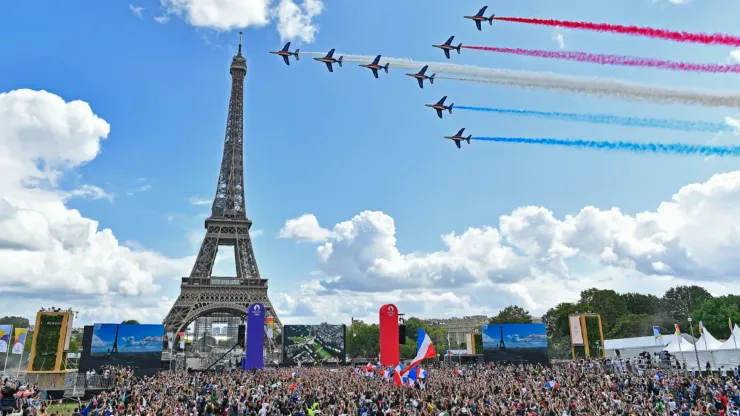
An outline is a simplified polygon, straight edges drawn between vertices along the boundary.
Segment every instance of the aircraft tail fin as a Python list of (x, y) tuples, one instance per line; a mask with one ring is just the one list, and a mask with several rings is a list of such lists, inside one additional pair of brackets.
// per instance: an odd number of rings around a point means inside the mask
[(492, 26), (494, 18), (495, 18), (495, 14), (492, 14), (490, 18), (487, 20), (489, 20), (489, 24)]
[(452, 115), (453, 106), (454, 108), (454, 103), (453, 103), (451, 104), (450, 105), (448, 109), (450, 115), (451, 113)]
[(472, 137), (472, 134), (470, 135), (466, 138), (467, 143), (470, 144), (470, 141)]
[(429, 78), (430, 84), (433, 84), (434, 82), (434, 77), (435, 79), (436, 74), (432, 74)]
[(386, 63), (386, 64), (383, 68), (386, 74), (388, 73), (389, 67), (389, 63)]
[(294, 51), (295, 59), (298, 60), (299, 60), (299, 49), (296, 49), (295, 53)]
[(457, 47), (456, 49), (458, 54), (461, 54), (461, 50), (462, 44), (461, 42)]
[(343, 56), (340, 56), (338, 60), (337, 61), (338, 64), (341, 69), (343, 62)]

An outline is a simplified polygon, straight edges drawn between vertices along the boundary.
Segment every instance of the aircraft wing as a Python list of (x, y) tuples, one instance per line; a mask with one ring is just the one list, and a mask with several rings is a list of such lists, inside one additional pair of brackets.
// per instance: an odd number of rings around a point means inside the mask
[(332, 63), (328, 62), (326, 62), (326, 65), (329, 71), (329, 72), (333, 72), (333, 70)]
[(378, 73), (377, 69), (371, 68), (372, 72), (376, 79), (377, 77), (378, 79)]
[(282, 50), (283, 51), (288, 51), (290, 46), (291, 42), (287, 42)]
[(447, 59), (450, 59), (450, 53), (448, 49), (444, 49), (444, 52)]
[(284, 55), (282, 56), (283, 58), (285, 63), (289, 66), (290, 64), (288, 56)]
[(418, 83), (421, 89), (422, 88), (423, 90), (423, 79), (421, 78), (417, 78)]
[(457, 146), (457, 148), (461, 148), (461, 144), (459, 140), (456, 140), (454, 141)]
[(443, 118), (442, 113), (442, 111), (438, 109), (436, 109), (436, 113), (437, 112), (439, 118)]
[(374, 59), (373, 64), (377, 65), (378, 64), (381, 57), (381, 55), (379, 55)]
[(479, 31), (482, 30), (481, 25), (481, 21), (479, 20), (475, 20), (475, 21), (477, 28)]
[(487, 6), (483, 6), (479, 11), (477, 15), (478, 16), (483, 16), (483, 15), (485, 12), (487, 8)]
[(445, 43), (445, 45), (451, 45), (451, 43), (454, 38), (454, 36), (451, 36)]
[(333, 56), (333, 55), (335, 51), (335, 49), (331, 49), (326, 56), (328, 58), (334, 57)]

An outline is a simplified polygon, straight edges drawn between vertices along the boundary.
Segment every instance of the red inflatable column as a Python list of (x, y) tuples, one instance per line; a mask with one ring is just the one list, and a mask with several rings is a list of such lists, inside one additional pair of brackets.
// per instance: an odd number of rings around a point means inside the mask
[(398, 310), (396, 306), (392, 304), (386, 304), (381, 307), (379, 313), (380, 356), (380, 363), (384, 366), (395, 366), (399, 363), (400, 357), (399, 330)]

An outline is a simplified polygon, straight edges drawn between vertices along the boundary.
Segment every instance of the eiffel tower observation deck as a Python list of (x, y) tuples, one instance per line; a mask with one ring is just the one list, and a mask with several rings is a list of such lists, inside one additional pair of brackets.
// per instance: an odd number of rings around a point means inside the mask
[[(247, 60), (242, 54), (241, 32), (238, 53), (233, 57), (230, 67), (232, 81), (222, 159), (211, 214), (205, 221), (206, 232), (190, 275), (182, 278), (181, 293), (164, 320), (165, 330), (174, 333), (176, 337), (194, 322), (195, 332), (191, 350), (204, 351), (213, 346), (215, 340), (212, 328), (217, 324), (226, 325), (226, 334), (220, 331), (219, 335), (226, 335), (229, 349), (237, 340), (238, 325), (244, 324), (249, 305), (253, 303), (263, 303), (267, 316), (274, 319), (274, 335), (272, 339), (266, 336), (267, 357), (279, 357), (282, 337), (282, 325), (268, 297), (268, 280), (261, 278), (257, 265), (249, 232), (252, 224), (246, 213), (243, 154), (244, 96), (244, 82), (247, 72)], [(225, 277), (211, 276), (219, 248), (225, 246), (233, 249), (237, 276)]]

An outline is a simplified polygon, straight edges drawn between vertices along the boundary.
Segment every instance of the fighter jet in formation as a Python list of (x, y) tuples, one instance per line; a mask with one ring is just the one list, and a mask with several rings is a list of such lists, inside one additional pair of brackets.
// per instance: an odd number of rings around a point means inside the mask
[(423, 80), (428, 79), (432, 85), (436, 74), (432, 74), (431, 76), (426, 76), (425, 73), (428, 68), (428, 65), (422, 68), (419, 72), (415, 74), (408, 73), (405, 75), (410, 76), (416, 78), (421, 89), (422, 87), (423, 89)]
[(484, 14), (487, 8), (487, 6), (483, 6), (480, 10), (475, 16), (464, 16), (464, 18), (473, 20), (475, 23), (478, 30), (480, 31), (482, 30), (481, 26), (481, 22), (485, 21), (489, 21), (490, 25), (492, 25), (495, 14), (492, 14), (489, 19), (485, 17)]
[(425, 106), (435, 109), (439, 118), (443, 118), (442, 113), (443, 110), (448, 110), (450, 114), (452, 114), (452, 110), (454, 106), (454, 102), (448, 106), (443, 105), (445, 100), (446, 100), (447, 96), (443, 96), (436, 104), (425, 104)]
[(461, 53), (461, 49), (462, 43), (461, 43), (457, 46), (456, 47), (451, 45), (452, 40), (453, 42), (454, 36), (451, 36), (444, 44), (438, 45), (431, 45), (434, 47), (439, 48), (443, 50), (447, 59), (450, 59), (450, 50), (456, 50), (459, 54)]
[(325, 63), (329, 71), (329, 72), (333, 72), (332, 64), (337, 63), (341, 69), (343, 61), (343, 56), (341, 56), (337, 59), (333, 58), (333, 55), (336, 49), (331, 49), (325, 57), (319, 58), (313, 58), (314, 60)]
[(443, 138), (448, 139), (449, 139), (454, 141), (458, 148), (461, 148), (461, 141), (465, 141), (469, 144), (472, 137), (470, 134), (467, 138), (462, 136), (463, 133), (465, 129), (466, 128), (462, 128), (456, 135), (452, 136), (446, 136)]
[(386, 74), (387, 72), (388, 74), (389, 63), (385, 63), (387, 64), (385, 66), (381, 66), (379, 63), (381, 56), (382, 55), (378, 55), (371, 64), (361, 64), (358, 66), (370, 69), (375, 77), (376, 78), (378, 78), (378, 70), (384, 70)]
[(289, 59), (290, 55), (295, 56), (296, 61), (299, 60), (299, 48), (298, 50), (297, 48), (295, 52), (290, 52), (289, 49), (291, 42), (287, 42), (289, 43), (286, 43), (283, 49), (279, 51), (270, 51), (269, 53), (271, 54), (275, 54), (283, 57), (284, 61), (286, 65), (290, 65)]

